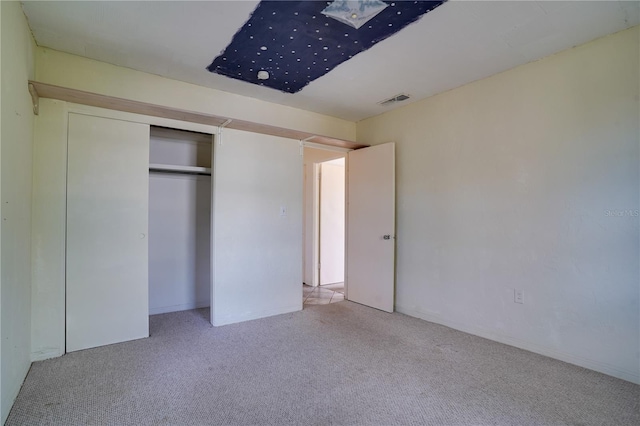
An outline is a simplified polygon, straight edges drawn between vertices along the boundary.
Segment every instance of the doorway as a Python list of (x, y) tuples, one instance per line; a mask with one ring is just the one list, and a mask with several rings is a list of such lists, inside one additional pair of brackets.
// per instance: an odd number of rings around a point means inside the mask
[(306, 147), (304, 151), (304, 227), (303, 262), (303, 301), (304, 305), (334, 303), (345, 299), (344, 277), (345, 241), (345, 161), (346, 153)]
[(320, 163), (318, 170), (319, 175), (319, 251), (318, 267), (319, 273), (319, 286), (344, 286), (345, 211), (345, 158), (339, 158), (334, 160)]
[[(388, 312), (394, 312), (395, 259), (395, 144), (391, 142), (357, 150), (329, 151), (305, 145), (303, 156), (304, 173), (303, 200), (303, 301), (308, 300), (311, 292), (327, 290), (321, 286), (319, 251), (319, 239), (320, 233), (318, 204), (321, 200), (313, 194), (320, 194), (320, 183), (317, 172), (321, 163), (340, 158), (345, 158), (345, 198), (349, 200), (346, 204), (345, 227), (346, 247), (344, 268), (349, 271), (344, 275), (344, 299)], [(331, 303), (331, 300), (320, 303)]]

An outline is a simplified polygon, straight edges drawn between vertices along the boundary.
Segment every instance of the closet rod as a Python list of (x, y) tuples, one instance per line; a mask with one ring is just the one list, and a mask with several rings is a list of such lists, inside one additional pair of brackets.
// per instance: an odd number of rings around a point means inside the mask
[(211, 175), (211, 168), (190, 166), (171, 165), (163, 164), (149, 164), (149, 171), (158, 172), (164, 172), (180, 174), (210, 175)]

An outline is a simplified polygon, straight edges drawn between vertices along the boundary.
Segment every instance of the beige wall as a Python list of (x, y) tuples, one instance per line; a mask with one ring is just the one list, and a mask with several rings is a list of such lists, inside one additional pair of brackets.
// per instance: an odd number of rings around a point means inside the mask
[(355, 139), (355, 123), (340, 119), (225, 92), (178, 81), (53, 50), (44, 48), (38, 48), (36, 54), (37, 71), (36, 76), (37, 81), (96, 93), (182, 109), (239, 119), (350, 140)]
[[(551, 356), (635, 382), (640, 382), (639, 229), (639, 31), (636, 27), (358, 123), (357, 140), (361, 143), (397, 142), (397, 269), (396, 308), (401, 312)], [(514, 304), (514, 289), (524, 290), (524, 304)]]
[(34, 42), (19, 3), (2, 1), (0, 5), (1, 23), (1, 92), (0, 177), (1, 219), (0, 226), (1, 243), (0, 256), (0, 324), (1, 328), (0, 397), (0, 423), (4, 422), (30, 365), (31, 267), (31, 206), (33, 115), (27, 80), (34, 77)]

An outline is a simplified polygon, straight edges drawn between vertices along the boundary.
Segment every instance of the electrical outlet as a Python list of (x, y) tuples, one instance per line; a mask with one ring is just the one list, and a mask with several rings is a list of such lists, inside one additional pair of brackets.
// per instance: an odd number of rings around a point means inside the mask
[(514, 303), (523, 304), (524, 304), (524, 291), (520, 289), (514, 289)]

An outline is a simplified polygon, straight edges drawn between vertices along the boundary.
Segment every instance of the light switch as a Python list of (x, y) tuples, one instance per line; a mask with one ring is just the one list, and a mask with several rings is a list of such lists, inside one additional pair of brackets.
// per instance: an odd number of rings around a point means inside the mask
[(284, 216), (283, 217), (287, 215), (287, 211), (286, 206), (280, 206), (280, 216)]

